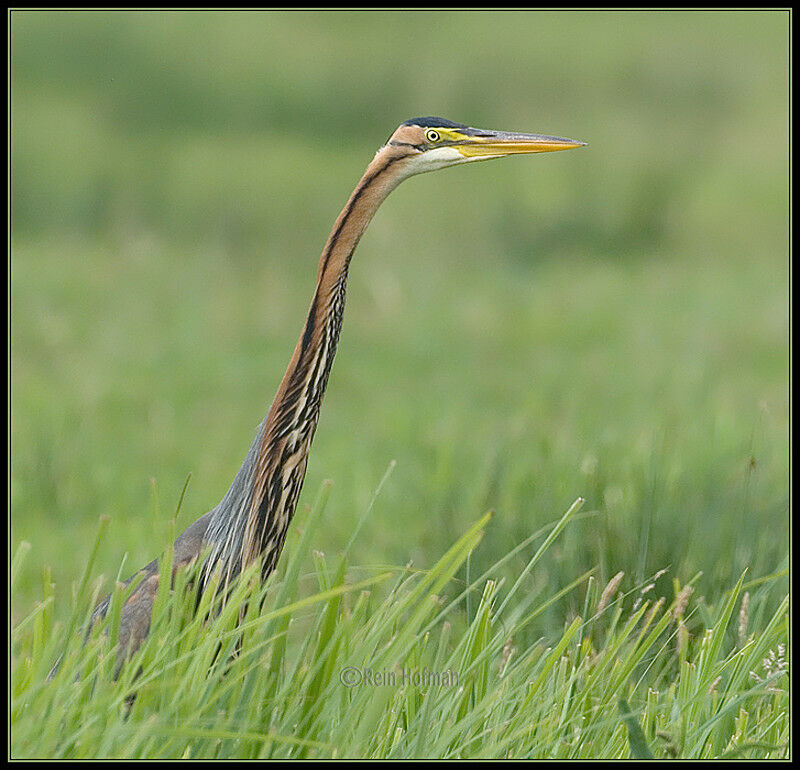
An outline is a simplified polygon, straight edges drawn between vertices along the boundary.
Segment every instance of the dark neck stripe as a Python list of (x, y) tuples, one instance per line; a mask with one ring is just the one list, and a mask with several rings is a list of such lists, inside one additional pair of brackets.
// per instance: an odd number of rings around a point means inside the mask
[(315, 324), (316, 307), (318, 299), (318, 295), (316, 291), (308, 314), (303, 336), (302, 341), (301, 352), (304, 353), (309, 346), (311, 342)]
[(405, 159), (408, 156), (395, 156), (386, 160), (386, 163), (375, 171), (360, 184), (349, 201), (339, 224), (331, 236), (328, 247), (326, 248), (322, 271), (324, 273), (327, 267), (331, 254), (337, 243), (343, 229), (354, 209), (357, 202), (365, 191), (373, 184), (375, 180), (397, 161)]
[(420, 151), (424, 148), (425, 144), (415, 144), (407, 142), (403, 142), (396, 140), (390, 140), (388, 143), (389, 145), (399, 147), (409, 147)]
[[(323, 276), (325, 272), (331, 255), (336, 246), (344, 226), (353, 212), (356, 204), (361, 196), (375, 180), (396, 162), (408, 156), (395, 156), (388, 159), (381, 167), (376, 170), (358, 186), (348, 203), (339, 225), (331, 236), (329, 245), (326, 249), (322, 271)], [(316, 315), (318, 311), (319, 295), (317, 287), (313, 298), (304, 329), (301, 345), (301, 355), (292, 379), (294, 380), (302, 366), (305, 355), (311, 346), (316, 323)], [(352, 249), (345, 262), (345, 269), (347, 269), (352, 253)]]

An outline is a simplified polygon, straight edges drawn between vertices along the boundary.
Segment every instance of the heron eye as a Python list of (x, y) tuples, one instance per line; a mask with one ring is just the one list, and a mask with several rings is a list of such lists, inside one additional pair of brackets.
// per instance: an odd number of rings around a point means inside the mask
[(437, 131), (433, 130), (427, 130), (426, 133), (426, 137), (429, 142), (436, 142), (440, 140), (440, 135)]

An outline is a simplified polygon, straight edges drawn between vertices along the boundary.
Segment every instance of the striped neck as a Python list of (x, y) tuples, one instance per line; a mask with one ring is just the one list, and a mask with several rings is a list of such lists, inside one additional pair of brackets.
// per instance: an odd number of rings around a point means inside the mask
[[(336, 351), (342, 323), (350, 259), (364, 231), (382, 202), (406, 175), (408, 149), (386, 146), (377, 153), (337, 219), (320, 258), (316, 287), (303, 331), (267, 416), (230, 492), (215, 511), (206, 538), (212, 545), (212, 557), (222, 561), (226, 582), (255, 559), (262, 555), (262, 570), (265, 578), (276, 565), (304, 480), (309, 450), (316, 429), (321, 404)], [(226, 503), (238, 481), (242, 495)]]

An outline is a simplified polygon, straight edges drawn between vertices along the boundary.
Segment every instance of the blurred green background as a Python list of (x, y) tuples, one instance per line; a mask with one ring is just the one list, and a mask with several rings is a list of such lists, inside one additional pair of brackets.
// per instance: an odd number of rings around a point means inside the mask
[[(473, 165), (413, 179), (398, 189), (375, 218), (354, 259), (344, 327), (300, 504), (311, 502), (325, 477), (336, 485), (314, 547), (334, 554), (344, 547), (392, 459), (398, 461), (354, 547), (353, 562), (365, 568), (386, 563), (428, 566), (488, 507), (498, 512), (473, 562), (474, 574), (585, 495), (587, 514), (561, 537), (527, 590), (554, 592), (595, 564), (601, 581), (624, 569), (632, 582), (668, 566), (664, 581), (704, 572), (699, 589), (713, 598), (748, 566), (753, 578), (786, 565), (788, 545), (788, 13), (784, 12), (13, 12), (11, 16), (11, 549), (25, 539), (33, 544), (13, 600), (16, 617), (40, 594), (41, 565), (49, 563), (62, 596), (79, 576), (102, 513), (113, 517), (97, 570), (112, 577), (127, 552), (126, 574), (157, 555), (187, 474), (192, 473), (179, 527), (213, 507), (226, 491), (283, 374), (310, 302), (319, 252), (337, 214), (375, 151), (403, 119), (432, 114), (481, 127), (557, 134), (589, 142), (583, 150)], [(507, 566), (517, 575), (528, 553)]]

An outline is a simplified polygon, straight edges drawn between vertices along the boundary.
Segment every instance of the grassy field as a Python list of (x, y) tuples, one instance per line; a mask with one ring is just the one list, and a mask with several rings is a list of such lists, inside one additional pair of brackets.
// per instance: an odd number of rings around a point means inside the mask
[[(10, 543), (19, 558), (12, 595), (13, 750), (17, 756), (628, 756), (640, 743), (661, 756), (784, 756), (788, 751), (788, 679), (775, 662), (786, 649), (789, 534), (788, 177), (788, 16), (784, 13), (95, 13), (15, 12), (11, 14)], [(318, 254), (337, 214), (372, 155), (398, 122), (428, 113), (484, 127), (558, 134), (589, 142), (579, 151), (480, 164), (413, 179), (397, 190), (376, 217), (354, 257), (345, 323), (299, 507), (304, 512), (330, 478), (328, 503), (313, 529), (293, 533), (281, 574), (296, 570), (297, 587), (277, 580), (265, 600), (276, 609), (301, 596), (312, 603), (289, 633), (262, 617), (229, 670), (221, 659), (207, 680), (186, 650), (203, 646), (177, 605), (165, 608), (164, 629), (191, 628), (145, 653), (151, 692), (124, 708), (132, 682), (105, 677), (91, 698), (68, 677), (88, 665), (76, 648), (56, 688), (41, 682), (66, 629), (78, 624), (92, 597), (159, 553), (188, 475), (178, 529), (215, 505), (227, 488), (283, 374), (310, 302)], [(385, 663), (448, 662), (470, 681), (466, 696), (450, 689), (427, 710), (417, 688), (389, 688), (369, 706), (366, 691), (343, 688), (335, 673), (391, 637), (401, 620), (410, 630)], [(428, 596), (457, 597), (475, 587), (438, 618), (415, 610)], [(528, 569), (543, 540), (579, 496), (586, 500)], [(110, 517), (84, 588), (78, 591), (102, 515)], [(536, 711), (508, 710), (537, 681)], [(596, 612), (604, 585), (624, 573), (605, 610)], [(512, 680), (500, 676), (507, 643), (515, 649)], [(197, 682), (217, 694), (197, 706)], [(244, 715), (245, 698), (259, 698), (259, 713)], [(361, 583), (383, 575), (365, 602)], [(154, 723), (173, 738), (142, 737)], [(268, 675), (257, 668), (266, 657), (281, 664)], [(488, 509), (495, 516), (470, 531)]]

